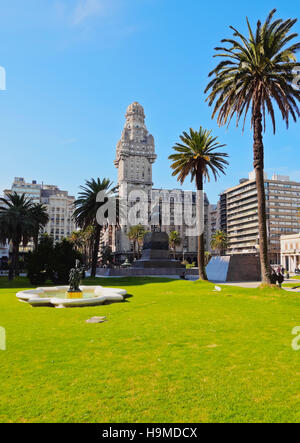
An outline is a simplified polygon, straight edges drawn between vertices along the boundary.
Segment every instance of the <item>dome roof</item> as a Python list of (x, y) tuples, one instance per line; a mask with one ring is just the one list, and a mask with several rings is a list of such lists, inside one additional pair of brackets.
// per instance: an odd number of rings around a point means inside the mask
[(126, 117), (128, 116), (135, 115), (139, 115), (145, 118), (144, 110), (143, 106), (142, 106), (137, 102), (133, 102), (135, 103), (130, 104), (127, 109), (126, 113)]

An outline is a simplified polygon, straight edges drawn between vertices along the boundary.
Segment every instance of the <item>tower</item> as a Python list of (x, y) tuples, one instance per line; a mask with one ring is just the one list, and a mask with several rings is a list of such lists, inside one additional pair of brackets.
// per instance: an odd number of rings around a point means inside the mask
[(149, 192), (152, 188), (152, 166), (156, 159), (154, 139), (147, 129), (145, 123), (145, 115), (143, 107), (139, 103), (135, 102), (128, 106), (125, 116), (126, 120), (121, 138), (117, 145), (115, 165), (118, 169), (118, 178), (119, 192), (120, 196), (125, 196), (125, 185), (128, 193), (131, 189), (142, 188)]

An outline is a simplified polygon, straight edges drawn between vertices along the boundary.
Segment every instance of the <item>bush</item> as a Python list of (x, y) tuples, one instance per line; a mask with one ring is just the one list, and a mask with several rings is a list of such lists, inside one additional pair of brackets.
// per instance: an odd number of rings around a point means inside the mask
[(45, 284), (47, 280), (47, 276), (46, 272), (41, 272), (37, 273), (28, 273), (28, 277), (30, 281), (31, 284), (35, 286), (40, 286), (45, 285)]
[(28, 273), (28, 277), (32, 285), (40, 285), (45, 284), (46, 280), (50, 277), (53, 260), (54, 249), (52, 240), (49, 236), (45, 235), (40, 239), (37, 249), (32, 252), (28, 253), (27, 264)]
[(49, 279), (55, 284), (67, 285), (69, 281), (69, 277), (70, 269), (74, 267), (77, 259), (82, 260), (81, 254), (76, 251), (72, 243), (64, 239), (61, 243), (57, 243), (54, 247), (52, 239), (46, 235), (41, 238), (41, 239), (36, 250), (28, 254), (28, 277), (32, 285), (43, 285)]
[(196, 266), (195, 262), (191, 263), (192, 264), (188, 263), (186, 265), (186, 269), (191, 269), (195, 267), (196, 267)]

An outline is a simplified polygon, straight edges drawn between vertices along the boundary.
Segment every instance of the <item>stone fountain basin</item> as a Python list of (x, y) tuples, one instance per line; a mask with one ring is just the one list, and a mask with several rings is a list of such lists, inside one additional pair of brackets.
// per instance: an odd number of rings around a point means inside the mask
[(46, 307), (44, 306), (61, 308), (74, 307), (95, 306), (110, 303), (122, 302), (125, 298), (127, 291), (122, 289), (112, 288), (104, 288), (100, 286), (80, 286), (80, 289), (83, 293), (83, 298), (73, 299), (68, 299), (66, 293), (70, 287), (67, 286), (59, 286), (55, 287), (44, 287), (17, 292), (16, 296), (20, 301), (29, 303), (32, 307)]

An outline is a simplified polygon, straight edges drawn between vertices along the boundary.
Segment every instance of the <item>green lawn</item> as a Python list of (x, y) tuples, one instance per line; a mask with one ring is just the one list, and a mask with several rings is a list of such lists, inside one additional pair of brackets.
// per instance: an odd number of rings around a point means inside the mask
[[(19, 279), (10, 290), (7, 280), (0, 278), (0, 325), (7, 329), (7, 351), (0, 351), (0, 422), (245, 422), (300, 422), (300, 353), (292, 350), (292, 329), (300, 324), (300, 296), (275, 289), (266, 290), (223, 287), (222, 292), (213, 292), (214, 284), (145, 278), (134, 279), (96, 280), (99, 284), (126, 288), (133, 296), (124, 303), (90, 308), (61, 309), (47, 308), (33, 308), (15, 299), (16, 287), (29, 287), (26, 279)], [(84, 321), (94, 315), (107, 315), (108, 322), (101, 324), (88, 324)]]

